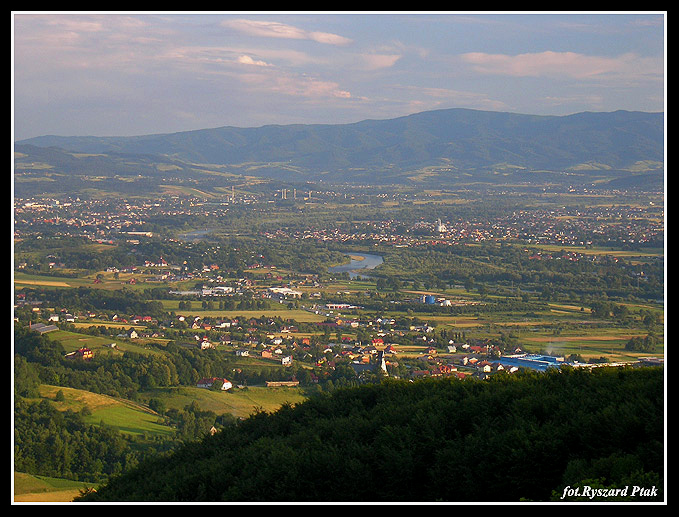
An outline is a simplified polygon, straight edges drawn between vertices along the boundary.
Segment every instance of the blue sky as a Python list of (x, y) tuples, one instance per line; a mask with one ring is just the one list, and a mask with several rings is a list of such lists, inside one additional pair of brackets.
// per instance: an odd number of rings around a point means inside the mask
[(13, 12), (13, 119), (15, 140), (49, 134), (71, 136), (123, 136), (164, 133), (225, 126), (252, 127), (273, 124), (316, 123), (348, 123), (368, 119), (387, 119), (427, 110), (456, 107), (546, 115), (563, 115), (584, 111), (665, 111), (666, 11), (609, 13), (337, 12), (123, 13)]

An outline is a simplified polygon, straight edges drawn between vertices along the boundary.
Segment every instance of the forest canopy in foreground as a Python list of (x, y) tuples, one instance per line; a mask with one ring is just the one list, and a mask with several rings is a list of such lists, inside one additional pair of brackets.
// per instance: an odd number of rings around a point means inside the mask
[[(364, 502), (381, 501), (444, 502), (559, 501), (567, 487), (629, 488), (625, 500), (642, 502), (663, 501), (664, 455), (663, 368), (598, 368), (591, 371), (568, 368), (540, 373), (499, 375), (488, 380), (426, 379), (414, 382), (394, 381), (339, 390), (329, 395), (319, 395), (295, 406), (287, 405), (274, 413), (258, 412), (242, 422), (201, 441), (187, 444), (172, 454), (142, 463), (137, 470), (109, 481), (108, 485), (81, 497), (80, 501), (117, 501)], [(649, 491), (632, 496), (633, 485), (645, 487)], [(621, 500), (605, 496), (606, 501)]]

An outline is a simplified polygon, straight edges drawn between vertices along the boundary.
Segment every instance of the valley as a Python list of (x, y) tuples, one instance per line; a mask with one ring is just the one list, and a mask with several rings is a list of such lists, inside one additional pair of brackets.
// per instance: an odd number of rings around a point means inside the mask
[(390, 382), (486, 382), (562, 369), (589, 371), (663, 368), (665, 353), (665, 195), (655, 161), (633, 171), (605, 166), (544, 172), (494, 167), (457, 174), (420, 164), (405, 174), (363, 183), (356, 174), (334, 182), (295, 172), (295, 179), (266, 173), (258, 166), (170, 164), (168, 156), (149, 157), (108, 155), (109, 149), (83, 147), (79, 152), (17, 145), (13, 229), (13, 262), (15, 422), (15, 496), (29, 500), (73, 500), (166, 455), (223, 433), (237, 433), (252, 422), (324, 398)]

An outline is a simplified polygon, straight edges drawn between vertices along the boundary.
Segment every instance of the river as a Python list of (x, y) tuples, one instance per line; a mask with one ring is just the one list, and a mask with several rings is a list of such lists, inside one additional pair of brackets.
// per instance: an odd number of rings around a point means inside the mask
[[(332, 273), (337, 273), (348, 272), (351, 279), (357, 277), (366, 278), (366, 275), (361, 274), (361, 271), (373, 269), (383, 263), (383, 259), (381, 256), (364, 253), (352, 252), (347, 252), (346, 255), (351, 257), (350, 263), (331, 267), (327, 270)], [(358, 259), (352, 257), (354, 257), (361, 257)]]

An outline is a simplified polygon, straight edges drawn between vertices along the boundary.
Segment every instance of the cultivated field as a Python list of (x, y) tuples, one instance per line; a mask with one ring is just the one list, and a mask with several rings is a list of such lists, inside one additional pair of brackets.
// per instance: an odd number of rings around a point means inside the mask
[(27, 474), (18, 472), (14, 472), (13, 479), (14, 502), (41, 503), (70, 502), (77, 496), (80, 495), (80, 491), (84, 489), (93, 486), (89, 483)]

